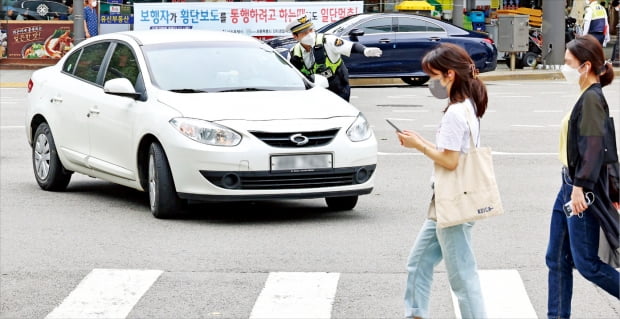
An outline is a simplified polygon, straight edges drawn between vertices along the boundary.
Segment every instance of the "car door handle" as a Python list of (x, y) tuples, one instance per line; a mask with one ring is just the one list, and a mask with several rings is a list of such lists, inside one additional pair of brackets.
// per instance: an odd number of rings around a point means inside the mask
[(389, 43), (392, 41), (389, 39), (383, 38), (385, 39), (381, 39), (380, 38), (379, 43)]
[(442, 39), (439, 37), (429, 37), (429, 40), (435, 42), (439, 41)]
[(62, 103), (63, 101), (63, 99), (59, 97), (54, 97), (50, 99), (50, 102), (53, 103)]
[(87, 115), (87, 117), (90, 117), (91, 115), (95, 115), (100, 113), (100, 110), (96, 107), (89, 109), (89, 111)]

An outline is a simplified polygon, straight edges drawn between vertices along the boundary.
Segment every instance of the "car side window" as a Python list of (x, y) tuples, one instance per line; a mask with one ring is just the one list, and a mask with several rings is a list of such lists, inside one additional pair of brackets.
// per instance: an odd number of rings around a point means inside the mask
[(92, 83), (97, 83), (97, 78), (102, 61), (105, 55), (109, 45), (109, 42), (101, 42), (88, 46), (84, 47), (77, 63), (74, 74), (78, 77)]
[(357, 28), (363, 30), (364, 34), (368, 34), (383, 33), (392, 32), (392, 17), (386, 17), (384, 18), (380, 18), (365, 22), (359, 25)]
[(126, 45), (122, 43), (118, 43), (115, 48), (106, 72), (104, 82), (116, 78), (127, 78), (135, 88), (138, 77), (140, 71), (133, 51)]
[(398, 32), (444, 32), (445, 30), (439, 26), (435, 24), (418, 19), (412, 18), (398, 18)]
[(63, 71), (67, 73), (72, 74), (74, 73), (76, 67), (76, 63), (82, 51), (83, 50), (78, 50), (69, 56), (65, 62), (63, 66)]

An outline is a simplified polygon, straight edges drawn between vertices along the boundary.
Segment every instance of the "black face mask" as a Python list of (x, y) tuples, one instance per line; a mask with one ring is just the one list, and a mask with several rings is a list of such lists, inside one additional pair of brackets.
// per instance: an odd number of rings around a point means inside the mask
[(439, 79), (434, 79), (436, 80), (430, 80), (428, 86), (430, 91), (433, 96), (439, 99), (445, 99), (449, 97), (449, 95), (446, 87), (442, 85), (441, 84)]

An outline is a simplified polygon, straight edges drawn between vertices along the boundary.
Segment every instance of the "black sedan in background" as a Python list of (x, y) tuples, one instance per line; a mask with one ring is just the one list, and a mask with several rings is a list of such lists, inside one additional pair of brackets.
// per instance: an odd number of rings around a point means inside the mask
[[(442, 42), (453, 43), (461, 46), (469, 53), (481, 73), (495, 70), (497, 63), (497, 49), (492, 39), (485, 33), (470, 31), (442, 21), (429, 17), (405, 13), (369, 13), (353, 15), (318, 29), (317, 32), (334, 34), (344, 39), (360, 43), (368, 47), (379, 47), (383, 52), (381, 58), (367, 58), (360, 54), (354, 54), (350, 57), (343, 57), (351, 78), (386, 78), (399, 77), (405, 82), (411, 85), (422, 85), (428, 80), (428, 76), (422, 71), (421, 61), (424, 54)], [(265, 41), (271, 46), (277, 49), (283, 56), (288, 57), (288, 50), (297, 42), (291, 37), (281, 37)]]

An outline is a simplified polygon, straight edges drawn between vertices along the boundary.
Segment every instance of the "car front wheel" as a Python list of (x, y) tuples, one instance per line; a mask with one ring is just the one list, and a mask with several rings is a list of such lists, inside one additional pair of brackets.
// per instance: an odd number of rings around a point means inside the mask
[(51, 131), (47, 123), (41, 123), (36, 129), (34, 137), (34, 142), (32, 148), (32, 162), (36, 180), (38, 184), (42, 189), (50, 191), (60, 191), (65, 190), (71, 179), (72, 172), (65, 170), (59, 159), (54, 141)]
[(358, 200), (358, 196), (346, 196), (342, 197), (326, 197), (325, 200), (327, 204), (328, 207), (333, 210), (341, 211), (348, 210), (352, 210), (356, 205)]
[(172, 218), (182, 207), (183, 201), (178, 197), (167, 158), (161, 145), (157, 143), (152, 143), (149, 150), (148, 165), (148, 187), (150, 208), (154, 217), (161, 219)]
[(401, 80), (406, 83), (413, 86), (420, 86), (427, 82), (429, 79), (429, 77), (427, 76), (418, 76), (414, 77), (401, 77)]

